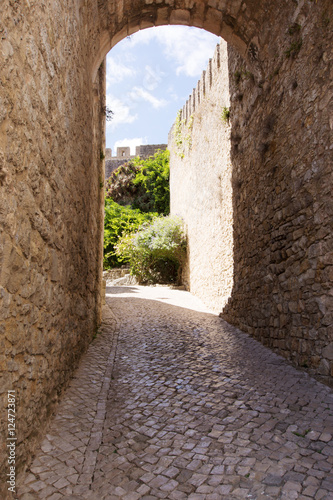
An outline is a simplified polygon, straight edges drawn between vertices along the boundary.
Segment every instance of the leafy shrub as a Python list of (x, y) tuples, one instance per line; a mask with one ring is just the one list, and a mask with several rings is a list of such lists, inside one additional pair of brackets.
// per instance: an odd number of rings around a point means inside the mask
[(109, 198), (105, 198), (105, 210), (104, 233), (104, 257), (103, 262), (104, 270), (113, 267), (120, 267), (123, 262), (119, 258), (115, 252), (115, 246), (122, 235), (129, 234), (136, 231), (145, 223), (152, 221), (158, 214), (154, 213), (146, 214), (141, 213), (140, 211), (129, 207), (123, 207), (118, 204)]
[(186, 239), (182, 220), (178, 217), (169, 216), (165, 217), (157, 217), (149, 224), (145, 224), (141, 230), (134, 234), (123, 236), (116, 246), (116, 254), (125, 261), (129, 262), (131, 269), (131, 274), (135, 275), (141, 283), (167, 283), (180, 281), (181, 271), (186, 252)]

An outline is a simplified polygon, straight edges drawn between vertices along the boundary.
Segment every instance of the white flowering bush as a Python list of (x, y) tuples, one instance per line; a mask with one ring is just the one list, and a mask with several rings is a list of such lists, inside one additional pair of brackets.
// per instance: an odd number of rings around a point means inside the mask
[(143, 225), (139, 231), (131, 235), (127, 235), (121, 238), (116, 247), (116, 254), (125, 262), (129, 262), (131, 270), (131, 274), (135, 275), (141, 283), (166, 283), (179, 282), (182, 268), (186, 254), (186, 239), (183, 222), (181, 218), (174, 216), (156, 217), (152, 223)]

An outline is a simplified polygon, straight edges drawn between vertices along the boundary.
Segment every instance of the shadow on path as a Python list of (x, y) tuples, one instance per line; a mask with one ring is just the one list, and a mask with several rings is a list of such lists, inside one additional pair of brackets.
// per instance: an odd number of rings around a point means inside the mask
[(159, 287), (108, 287), (103, 330), (93, 342), (60, 405), (46, 437), (27, 475), (20, 480), (19, 499), (44, 498), (55, 500), (62, 498), (149, 500), (158, 498), (175, 499), (306, 499), (327, 500), (333, 498), (333, 483), (331, 474), (333, 462), (333, 395), (331, 390), (293, 367), (284, 359), (211, 313), (187, 292)]

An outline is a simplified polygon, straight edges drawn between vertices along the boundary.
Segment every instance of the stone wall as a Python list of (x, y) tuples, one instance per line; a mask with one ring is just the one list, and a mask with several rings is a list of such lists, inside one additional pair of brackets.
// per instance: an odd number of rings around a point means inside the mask
[(223, 110), (230, 107), (229, 96), (227, 43), (222, 42), (217, 46), (214, 54), (196, 87), (181, 111), (169, 135), (170, 168), (171, 213), (179, 215), (185, 220), (188, 239), (188, 256), (183, 275), (184, 284), (213, 310), (220, 312), (225, 304), (231, 292), (233, 281), (232, 186), (231, 188), (232, 173), (230, 155), (230, 129), (228, 120), (223, 118)]
[[(222, 317), (250, 334), (327, 383), (332, 384), (333, 366), (333, 284), (332, 139), (333, 70), (331, 49), (332, 43), (333, 3), (327, 0), (319, 3), (304, 1), (297, 3), (288, 10), (277, 9), (274, 22), (270, 27), (263, 25), (258, 42), (260, 49), (260, 62), (257, 51), (253, 50), (253, 65), (241, 58), (233, 49), (229, 48), (229, 77), (233, 231), (233, 286), (228, 304), (222, 310)], [(193, 225), (200, 227), (210, 197), (213, 172), (220, 156), (211, 155), (210, 149), (215, 147), (215, 133), (207, 116), (201, 113), (201, 138), (196, 128), (201, 107), (194, 112), (191, 151), (185, 150), (184, 160), (177, 159), (175, 145), (171, 157), (171, 176), (186, 177), (182, 185), (192, 184), (181, 195), (173, 193), (178, 182), (175, 177), (171, 186), (172, 210), (183, 214), (189, 228)], [(190, 256), (189, 261), (191, 270), (190, 287), (207, 301), (210, 286), (205, 284), (198, 266), (191, 265), (194, 261), (208, 264), (210, 250), (215, 261), (215, 243), (211, 251), (208, 243), (201, 244), (211, 230), (207, 221), (207, 229), (196, 233), (189, 229)], [(222, 97), (212, 101), (221, 107), (227, 99)], [(221, 230), (217, 238), (223, 239), (228, 222)], [(193, 250), (198, 245), (203, 250), (193, 257)], [(203, 140), (206, 136), (208, 147), (204, 147)], [(198, 190), (194, 196), (193, 182)]]
[(136, 147), (136, 156), (138, 156), (143, 159), (146, 159), (152, 156), (159, 150), (164, 150), (167, 148), (167, 144), (157, 144), (152, 145), (141, 145)]
[(231, 48), (229, 60), (231, 104), (233, 184), (234, 236), (234, 287), (230, 301), (223, 313), (223, 317), (276, 350), (299, 366), (310, 369), (328, 383), (332, 383), (333, 369), (333, 209), (332, 201), (333, 95), (333, 65), (331, 48), (333, 40), (333, 4), (329, 0), (318, 4), (301, 1), (291, 17), (282, 19), (282, 12), (263, 49), (266, 54), (262, 80), (253, 79), (242, 59)]
[(105, 180), (107, 180), (116, 169), (125, 163), (129, 161), (129, 159), (117, 159), (107, 160), (106, 158), (105, 163)]
[(146, 159), (155, 154), (159, 150), (165, 150), (168, 146), (165, 144), (160, 144), (156, 145), (146, 145), (136, 146), (136, 155), (130, 155), (130, 147), (117, 147), (117, 156), (112, 157), (112, 150), (109, 148), (106, 149), (105, 167), (105, 179), (108, 179), (113, 171), (117, 169), (120, 166), (132, 159), (139, 157), (142, 159)]
[[(0, 366), (2, 379), (0, 385), (1, 408), (0, 451), (1, 488), (6, 488), (7, 426), (5, 410), (8, 390), (16, 390), (17, 465), (23, 465), (31, 454), (37, 438), (78, 361), (81, 354), (87, 347), (100, 320), (102, 257), (101, 245), (103, 217), (102, 206), (104, 173), (100, 150), (104, 143), (104, 122), (100, 102), (104, 100), (104, 69), (100, 68), (95, 84), (87, 72), (87, 41), (88, 11), (79, 9), (78, 2), (68, 1), (65, 8), (61, 0), (20, 2), (5, 0), (1, 2), (0, 25), (0, 304)], [(0, 497), (6, 499), (6, 492), (1, 490)]]

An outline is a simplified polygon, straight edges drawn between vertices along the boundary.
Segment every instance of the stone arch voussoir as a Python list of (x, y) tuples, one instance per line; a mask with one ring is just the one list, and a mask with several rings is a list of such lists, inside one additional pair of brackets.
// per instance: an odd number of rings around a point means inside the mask
[(99, 66), (110, 49), (123, 39), (142, 29), (166, 25), (181, 25), (201, 28), (223, 38), (234, 47), (235, 47), (242, 57), (248, 60), (256, 73), (260, 72), (260, 65), (258, 59), (258, 46), (254, 43), (255, 29), (255, 22), (246, 22), (243, 12), (247, 0), (181, 0), (177, 1), (171, 0), (137, 0), (133, 2), (128, 0), (110, 0), (99, 7), (99, 18), (100, 22), (97, 28), (96, 44), (92, 56), (92, 80), (95, 80)]

